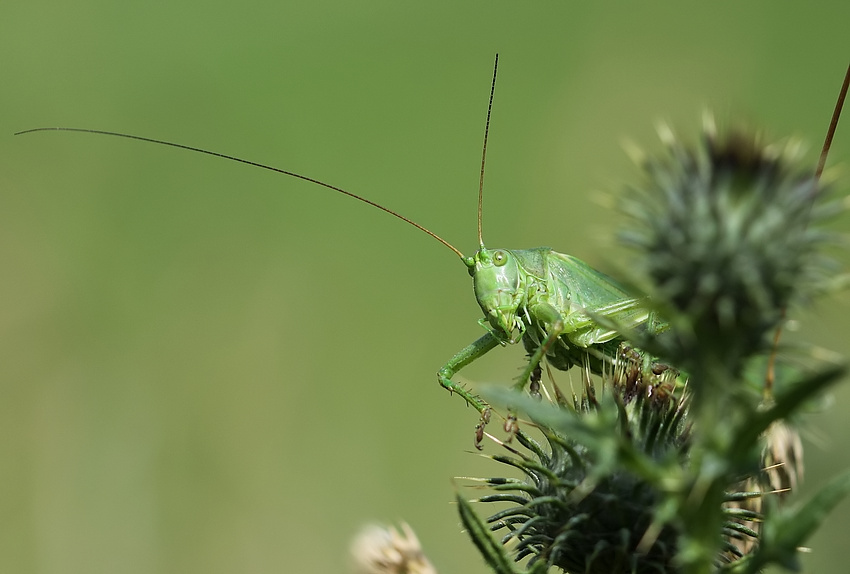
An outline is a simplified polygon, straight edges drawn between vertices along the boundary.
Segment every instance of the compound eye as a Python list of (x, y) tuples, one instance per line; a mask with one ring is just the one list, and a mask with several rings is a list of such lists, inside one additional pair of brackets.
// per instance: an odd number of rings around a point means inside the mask
[(505, 265), (507, 262), (508, 258), (507, 254), (503, 251), (496, 251), (493, 255), (493, 259), (494, 265), (499, 267)]

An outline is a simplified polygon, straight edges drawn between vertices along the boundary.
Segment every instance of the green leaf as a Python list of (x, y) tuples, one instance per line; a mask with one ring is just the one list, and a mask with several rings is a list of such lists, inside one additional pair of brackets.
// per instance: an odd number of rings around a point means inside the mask
[(515, 564), (508, 556), (504, 547), (493, 538), (488, 527), (478, 516), (474, 511), (471, 504), (458, 494), (456, 500), (458, 504), (459, 512), (462, 522), (469, 535), (488, 565), (498, 574), (519, 574), (520, 571), (515, 568)]
[(746, 456), (746, 451), (757, 442), (759, 437), (774, 421), (787, 418), (790, 414), (800, 409), (805, 402), (812, 399), (831, 385), (839, 381), (846, 371), (846, 365), (840, 364), (829, 366), (795, 383), (789, 385), (788, 389), (780, 395), (776, 396), (774, 405), (751, 419), (746, 424), (737, 435), (736, 445), (740, 448), (731, 450), (730, 456), (739, 461)]

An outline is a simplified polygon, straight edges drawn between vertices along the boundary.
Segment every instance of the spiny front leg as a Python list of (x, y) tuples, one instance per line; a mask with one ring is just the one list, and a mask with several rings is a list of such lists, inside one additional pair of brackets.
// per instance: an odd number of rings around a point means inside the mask
[(540, 303), (530, 310), (533, 315), (546, 327), (547, 332), (546, 337), (531, 356), (527, 365), (513, 387), (517, 390), (521, 390), (525, 388), (533, 374), (538, 369), (542, 359), (555, 343), (560, 335), (564, 332), (564, 320), (561, 314), (552, 306), (547, 303)]
[(483, 415), (489, 407), (481, 398), (469, 391), (451, 379), (461, 369), (487, 353), (498, 345), (499, 341), (493, 334), (488, 332), (477, 340), (463, 349), (452, 357), (448, 363), (438, 371), (437, 376), (439, 383), (446, 389), (461, 396), (470, 405)]

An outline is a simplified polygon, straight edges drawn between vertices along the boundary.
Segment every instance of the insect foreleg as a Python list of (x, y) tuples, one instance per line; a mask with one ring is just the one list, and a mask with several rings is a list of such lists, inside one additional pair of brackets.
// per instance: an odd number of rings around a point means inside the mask
[(448, 363), (438, 371), (437, 376), (439, 382), (443, 387), (451, 392), (456, 393), (463, 398), (481, 414), (489, 407), (483, 400), (452, 380), (453, 376), (461, 369), (487, 353), (499, 344), (499, 340), (492, 333), (488, 332), (477, 340), (463, 349), (452, 357)]
[(619, 337), (618, 331), (600, 325), (595, 317), (606, 317), (615, 321), (619, 320), (624, 327), (631, 328), (644, 323), (649, 319), (649, 313), (640, 308), (642, 303), (640, 299), (630, 298), (584, 311), (573, 311), (565, 315), (550, 303), (543, 301), (537, 303), (530, 310), (544, 328), (546, 336), (529, 358), (529, 362), (515, 384), (515, 389), (522, 390), (529, 381), (543, 358), (552, 348), (560, 336), (565, 335), (570, 345), (583, 349), (590, 355), (599, 356), (599, 350), (594, 347)]
[(543, 357), (551, 348), (558, 338), (564, 331), (564, 319), (560, 312), (554, 307), (548, 303), (544, 302), (540, 302), (531, 309), (531, 314), (537, 318), (542, 324), (546, 325), (546, 338), (537, 348), (530, 358), (528, 364), (519, 377), (515, 385), (515, 389), (522, 390), (528, 382), (532, 375), (538, 367)]

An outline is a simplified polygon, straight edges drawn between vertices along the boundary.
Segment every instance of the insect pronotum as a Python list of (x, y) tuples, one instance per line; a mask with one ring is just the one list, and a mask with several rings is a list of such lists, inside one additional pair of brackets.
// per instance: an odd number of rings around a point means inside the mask
[[(599, 373), (603, 357), (611, 356), (623, 339), (616, 330), (601, 324), (598, 318), (605, 318), (624, 328), (631, 329), (652, 323), (651, 314), (642, 304), (642, 298), (633, 296), (617, 282), (576, 258), (545, 247), (519, 250), (486, 248), (483, 241), (482, 224), (484, 170), (498, 59), (496, 54), (485, 128), (478, 196), (478, 249), (469, 257), (432, 231), (391, 209), (344, 189), (301, 174), (229, 155), (181, 144), (128, 134), (98, 130), (58, 127), (24, 130), (20, 134), (42, 131), (68, 131), (114, 136), (169, 146), (222, 158), (273, 171), (327, 188), (377, 208), (407, 223), (437, 240), (460, 258), (473, 280), (474, 294), (484, 315), (478, 322), (487, 332), (455, 354), (437, 373), (438, 382), (446, 389), (459, 395), (480, 412), (485, 423), (489, 413), (488, 406), (483, 400), (453, 379), (460, 370), (498, 346), (522, 342), (530, 358), (514, 386), (519, 389), (525, 387), (543, 359), (559, 370), (567, 370), (577, 364)], [(843, 97), (842, 95), (821, 156), (821, 164), (825, 160)]]

